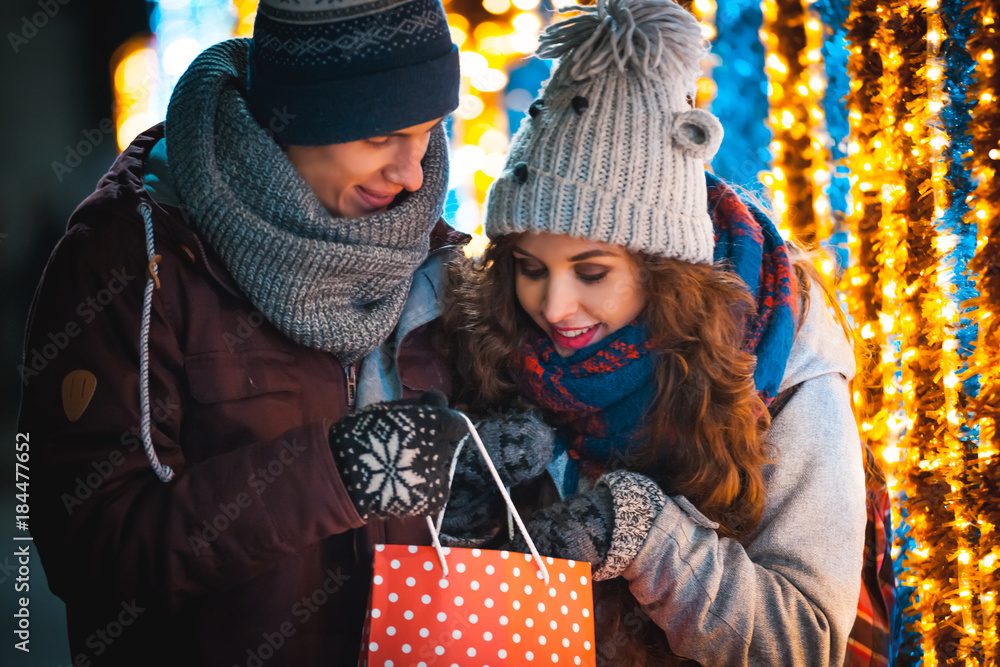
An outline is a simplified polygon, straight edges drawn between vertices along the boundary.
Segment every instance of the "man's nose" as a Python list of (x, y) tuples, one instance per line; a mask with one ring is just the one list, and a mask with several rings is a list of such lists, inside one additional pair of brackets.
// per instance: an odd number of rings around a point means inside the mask
[(426, 143), (421, 143), (414, 145), (409, 143), (400, 150), (386, 174), (387, 179), (409, 191), (414, 192), (421, 188), (423, 180), (423, 173), (421, 161), (426, 151)]

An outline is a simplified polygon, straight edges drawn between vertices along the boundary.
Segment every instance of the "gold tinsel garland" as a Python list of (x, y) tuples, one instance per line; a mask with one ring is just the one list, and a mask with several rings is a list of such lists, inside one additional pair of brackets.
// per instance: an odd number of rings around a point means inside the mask
[(882, 350), (885, 344), (885, 336), (879, 318), (882, 301), (881, 292), (877, 289), (878, 271), (877, 252), (881, 242), (880, 221), (883, 213), (879, 186), (869, 177), (862, 181), (858, 175), (874, 169), (876, 146), (883, 145), (876, 120), (882, 115), (881, 99), (877, 92), (882, 70), (881, 61), (873, 47), (878, 27), (877, 0), (861, 0), (852, 4), (848, 22), (850, 89), (848, 101), (851, 137), (848, 152), (848, 163), (851, 173), (851, 194), (853, 205), (848, 220), (851, 264), (845, 272), (841, 289), (847, 296), (848, 311), (865, 345), (865, 353), (859, 355), (859, 366), (852, 384), (852, 396), (856, 414), (859, 419), (861, 436), (871, 451), (881, 456), (886, 437), (886, 420), (883, 408)]
[(955, 658), (962, 637), (960, 608), (954, 608), (958, 593), (954, 565), (958, 544), (953, 526), (956, 518), (949, 480), (952, 471), (945, 396), (942, 387), (942, 298), (937, 283), (938, 261), (928, 125), (929, 117), (926, 80), (927, 54), (927, 18), (924, 8), (903, 0), (883, 4), (881, 38), (884, 67), (893, 74), (887, 77), (882, 88), (892, 100), (891, 121), (883, 127), (898, 158), (896, 194), (884, 224), (899, 241), (892, 265), (899, 267), (901, 281), (889, 298), (900, 299), (900, 334), (903, 406), (907, 418), (899, 474), (916, 549), (902, 554), (909, 582), (918, 586), (916, 606), (925, 664), (929, 667)]
[(938, 263), (934, 286), (927, 295), (933, 307), (927, 309), (932, 338), (941, 344), (939, 378), (944, 404), (938, 417), (945, 424), (940, 459), (941, 476), (949, 487), (945, 502), (955, 516), (951, 524), (955, 545), (949, 603), (952, 625), (957, 631), (957, 658), (961, 664), (980, 665), (982, 619), (978, 603), (980, 583), (973, 557), (978, 538), (972, 527), (975, 517), (970, 511), (966, 451), (975, 444), (965, 427), (969, 401), (958, 375), (966, 362), (959, 352), (958, 333), (962, 325), (961, 309), (958, 301), (956, 279), (964, 281), (964, 276), (956, 276), (956, 249), (960, 239), (950, 221), (948, 214), (966, 203), (953, 201), (954, 197), (963, 195), (948, 177), (949, 169), (954, 169), (956, 180), (961, 178), (962, 164), (950, 162), (954, 159), (953, 140), (949, 135), (949, 118), (955, 117), (965, 97), (961, 85), (945, 86), (945, 71), (949, 64), (944, 54), (958, 54), (962, 48), (953, 24), (945, 25), (945, 16), (938, 0), (926, 0), (927, 31), (926, 40), (927, 65), (924, 69), (927, 89), (929, 150), (924, 152), (931, 167), (934, 224), (936, 229), (933, 240)]
[(854, 396), (865, 439), (876, 452), (882, 444), (885, 462), (895, 464), (889, 477), (900, 493), (894, 504), (894, 525), (900, 526), (899, 498), (903, 498), (913, 549), (895, 555), (904, 560), (903, 584), (917, 589), (913, 608), (924, 664), (993, 664), (977, 662), (983, 615), (975, 601), (985, 580), (970, 561), (976, 543), (968, 530), (977, 513), (968, 509), (973, 487), (965, 465), (956, 332), (959, 312), (951, 297), (951, 267), (945, 263), (956, 237), (939, 231), (937, 223), (949, 205), (950, 193), (942, 150), (948, 141), (938, 117), (944, 105), (942, 64), (936, 59), (943, 31), (936, 0), (927, 0), (927, 6), (901, 1), (853, 2), (849, 19), (851, 94), (849, 99), (852, 136), (850, 150), (853, 208), (849, 221), (853, 262), (844, 279), (849, 308), (873, 358), (861, 366)]
[[(818, 186), (812, 178), (814, 151), (809, 133), (813, 123), (808, 100), (810, 96), (806, 25), (808, 14), (801, 0), (762, 0), (763, 21), (761, 38), (765, 46), (770, 109), (769, 118), (773, 136), (771, 147), (773, 165), (771, 173), (764, 175), (763, 180), (772, 190), (774, 207), (781, 219), (780, 227), (784, 235), (789, 233), (809, 248), (818, 247), (815, 201), (815, 191)], [(812, 57), (819, 59), (818, 49)]]
[(968, 44), (969, 53), (975, 63), (975, 72), (969, 94), (978, 100), (969, 124), (972, 140), (971, 167), (978, 185), (972, 196), (967, 222), (978, 225), (976, 253), (970, 267), (977, 280), (978, 296), (975, 301), (978, 323), (978, 341), (970, 366), (970, 374), (979, 376), (979, 394), (974, 402), (970, 425), (979, 428), (978, 450), (966, 460), (970, 510), (979, 534), (977, 551), (972, 556), (978, 569), (980, 616), (982, 620), (981, 641), (983, 665), (998, 665), (998, 621), (996, 609), (1000, 547), (997, 526), (1000, 522), (1000, 443), (996, 427), (1000, 403), (1000, 245), (1000, 184), (997, 180), (997, 164), (1000, 158), (1000, 71), (996, 65), (1000, 44), (997, 23), (1000, 18), (1000, 3), (995, 0), (973, 0), (968, 9), (977, 12), (977, 24)]

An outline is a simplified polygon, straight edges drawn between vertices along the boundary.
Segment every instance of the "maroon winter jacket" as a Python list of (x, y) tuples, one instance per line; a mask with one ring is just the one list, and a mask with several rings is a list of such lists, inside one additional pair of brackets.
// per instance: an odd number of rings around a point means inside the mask
[[(52, 254), (34, 299), (26, 340), (19, 431), (31, 434), (31, 529), (52, 590), (66, 602), (73, 664), (257, 666), (356, 664), (370, 578), (371, 556), (375, 543), (430, 544), (424, 520), (362, 522), (348, 497), (330, 451), (328, 428), (348, 412), (345, 370), (333, 355), (294, 343), (263, 319), (187, 223), (182, 210), (153, 202), (143, 186), (144, 160), (162, 133), (161, 125), (138, 137), (70, 218), (67, 232)], [(174, 481), (165, 484), (156, 478), (141, 445), (139, 387), (140, 324), (147, 261), (140, 201), (152, 208), (160, 285), (153, 297), (149, 351), (153, 438), (160, 460), (177, 471)], [(432, 352), (432, 323), (406, 336), (396, 355), (404, 396), (449, 387), (445, 361)], [(452, 252), (469, 238), (439, 222), (431, 237), (432, 252)], [(81, 416), (83, 373), (92, 373), (97, 387)]]

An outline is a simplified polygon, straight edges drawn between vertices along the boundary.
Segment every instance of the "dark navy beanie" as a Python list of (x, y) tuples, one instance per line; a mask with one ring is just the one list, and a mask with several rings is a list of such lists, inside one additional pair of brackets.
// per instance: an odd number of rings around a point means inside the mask
[(261, 0), (255, 21), (248, 80), (248, 100), (258, 123), (272, 131), (281, 145), (327, 145), (380, 136), (442, 117), (457, 109), (460, 78), (457, 46), (452, 43), (441, 0)]

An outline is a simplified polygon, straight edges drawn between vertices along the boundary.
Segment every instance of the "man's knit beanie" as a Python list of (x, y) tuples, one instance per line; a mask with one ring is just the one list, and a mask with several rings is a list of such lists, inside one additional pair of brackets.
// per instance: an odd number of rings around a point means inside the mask
[(712, 263), (715, 233), (708, 212), (704, 166), (717, 152), (723, 133), (720, 122), (707, 111), (692, 108), (701, 58), (705, 51), (698, 22), (690, 13), (670, 0), (599, 0), (596, 6), (573, 6), (578, 14), (547, 29), (541, 38), (537, 56), (560, 59), (552, 76), (513, 139), (506, 166), (488, 194), (485, 232), (491, 238), (523, 231), (548, 232), (586, 238), (689, 262)]
[(383, 135), (445, 116), (457, 108), (460, 79), (457, 47), (452, 42), (441, 0), (314, 0), (290, 2), (286, 0), (261, 0), (255, 21), (248, 78), (248, 100), (259, 125), (272, 131), (282, 145), (323, 145), (353, 141)]

